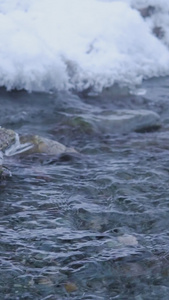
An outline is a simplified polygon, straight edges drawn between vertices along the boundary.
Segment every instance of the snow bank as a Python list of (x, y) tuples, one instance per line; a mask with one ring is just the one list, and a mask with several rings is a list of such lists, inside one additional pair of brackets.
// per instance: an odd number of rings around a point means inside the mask
[(141, 83), (142, 79), (156, 76), (169, 75), (169, 51), (162, 41), (156, 38), (152, 33), (152, 23), (142, 18), (138, 11), (133, 6), (132, 0), (122, 1), (76, 0), (24, 0), (20, 1), (14, 0), (0, 0), (0, 86), (5, 86), (8, 90), (13, 89), (25, 89), (29, 91), (43, 91), (73, 89), (80, 91), (86, 89), (92, 89), (98, 92), (104, 88), (112, 85), (116, 82), (122, 85), (132, 86)]

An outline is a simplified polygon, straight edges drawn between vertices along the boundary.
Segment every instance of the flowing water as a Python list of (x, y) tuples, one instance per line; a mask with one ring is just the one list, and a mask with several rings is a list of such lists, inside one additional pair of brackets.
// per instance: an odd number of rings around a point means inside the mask
[[(36, 134), (59, 141), (78, 150), (79, 154), (55, 156), (45, 154), (19, 155), (5, 158), (5, 166), (9, 168), (13, 176), (2, 181), (0, 188), (0, 299), (16, 300), (25, 299), (53, 300), (58, 299), (93, 299), (97, 300), (116, 299), (169, 299), (169, 134), (169, 98), (168, 77), (144, 82), (143, 86), (148, 92), (142, 96), (131, 95), (126, 91), (115, 87), (104, 92), (100, 96), (76, 95), (67, 93), (49, 94), (42, 93), (12, 92), (0, 91), (0, 118), (2, 127), (10, 128), (21, 134)], [(141, 109), (150, 109), (160, 114), (163, 126), (159, 131), (123, 134), (114, 134), (97, 131), (81, 118), (82, 112), (86, 114), (96, 110), (107, 110), (116, 108)]]

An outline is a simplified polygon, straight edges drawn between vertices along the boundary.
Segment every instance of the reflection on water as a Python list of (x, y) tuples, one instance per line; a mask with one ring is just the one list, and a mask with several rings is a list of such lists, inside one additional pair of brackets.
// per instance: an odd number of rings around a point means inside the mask
[[(79, 155), (63, 155), (58, 157), (39, 154), (26, 156), (20, 155), (6, 158), (5, 165), (12, 171), (13, 175), (2, 182), (0, 188), (0, 299), (14, 300), (19, 299), (87, 299), (103, 300), (108, 299), (169, 299), (169, 273), (168, 269), (169, 259), (169, 187), (168, 183), (169, 171), (169, 148), (167, 112), (169, 112), (169, 105), (167, 97), (168, 89), (164, 84), (166, 79), (144, 83), (147, 90), (146, 96), (131, 96), (118, 93), (112, 96), (110, 92), (94, 98), (61, 94), (57, 95), (35, 94), (27, 94), (23, 92), (17, 92), (7, 93), (1, 89), (1, 125), (15, 130), (22, 134), (36, 133), (63, 142), (68, 146), (73, 146), (79, 151)], [(143, 133), (130, 133), (126, 135), (106, 134), (86, 129), (86, 124), (79, 122), (72, 122), (72, 116), (79, 116), (80, 113), (98, 109), (126, 108), (140, 108), (152, 109), (161, 115), (163, 126), (159, 131)]]

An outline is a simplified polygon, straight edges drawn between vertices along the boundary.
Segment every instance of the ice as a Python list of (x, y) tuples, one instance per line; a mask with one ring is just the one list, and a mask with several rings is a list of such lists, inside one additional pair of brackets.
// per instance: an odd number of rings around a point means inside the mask
[[(80, 91), (88, 89), (98, 92), (105, 88), (117, 83), (131, 87), (140, 84), (143, 79), (158, 76), (169, 75), (169, 52), (167, 46), (167, 33), (164, 41), (159, 39), (153, 35), (152, 28), (154, 23), (153, 17), (148, 20), (143, 19), (137, 10), (137, 6), (141, 6), (140, 1), (136, 1), (134, 5), (132, 0), (120, 1), (78, 0), (25, 0), (20, 1), (14, 0), (0, 0), (0, 86), (5, 86), (8, 90), (15, 89), (25, 89), (28, 91), (38, 91), (65, 90), (72, 89)], [(153, 2), (159, 2), (161, 15), (165, 14), (164, 8), (166, 1), (157, 0)], [(142, 6), (147, 5), (147, 1), (142, 1)], [(167, 28), (167, 18), (163, 27)], [(156, 15), (158, 20), (160, 14)]]
[[(15, 139), (15, 143), (10, 146), (10, 147), (5, 150), (5, 154), (6, 156), (10, 156), (14, 155), (19, 154), (28, 150), (32, 148), (33, 146), (33, 144), (29, 143), (20, 143), (20, 139), (18, 134), (16, 133)], [(0, 154), (2, 153), (0, 150)], [(1, 160), (1, 156), (0, 158)]]

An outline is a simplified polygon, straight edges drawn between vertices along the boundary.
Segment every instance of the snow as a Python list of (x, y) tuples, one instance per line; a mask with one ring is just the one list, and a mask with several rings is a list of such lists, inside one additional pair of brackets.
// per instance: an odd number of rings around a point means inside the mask
[[(14, 0), (0, 0), (0, 86), (5, 86), (8, 90), (15, 89), (25, 89), (28, 91), (38, 91), (63, 90), (74, 89), (80, 91), (91, 88), (97, 92), (116, 83), (130, 87), (140, 84), (143, 79), (158, 76), (169, 75), (169, 52), (167, 46), (167, 41), (158, 40), (152, 33), (153, 19), (144, 20), (136, 9), (140, 5), (140, 1), (135, 2), (131, 0), (121, 1), (77, 0), (25, 0), (20, 1)], [(161, 5), (161, 14), (165, 14), (165, 10), (162, 9), (166, 2)], [(164, 26), (168, 27), (167, 20)], [(141, 5), (144, 6), (144, 0)]]

